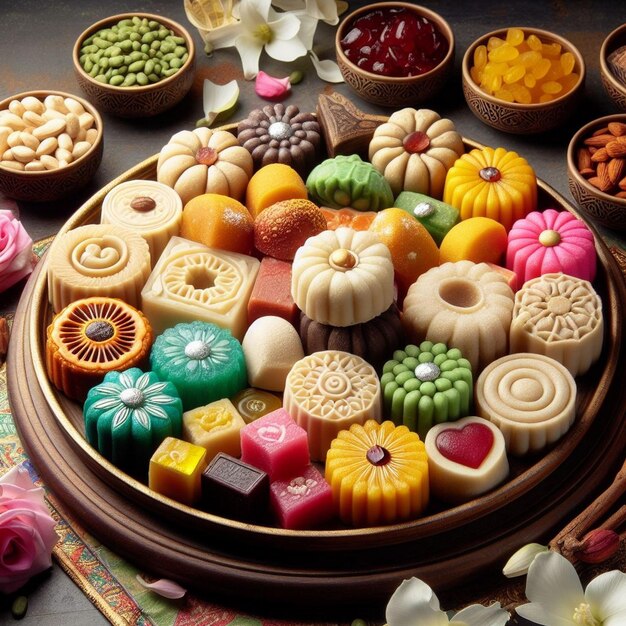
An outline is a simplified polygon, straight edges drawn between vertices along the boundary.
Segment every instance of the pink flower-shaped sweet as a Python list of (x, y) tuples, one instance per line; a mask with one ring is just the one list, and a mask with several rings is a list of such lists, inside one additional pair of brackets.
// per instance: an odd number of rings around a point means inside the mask
[(5, 290), (29, 274), (33, 270), (32, 251), (32, 240), (19, 220), (15, 218), (12, 212), (8, 210), (0, 209), (0, 292)]
[(525, 218), (517, 220), (508, 234), (508, 243), (506, 257), (506, 267), (516, 273), (518, 289), (526, 282), (543, 274), (560, 272), (592, 282), (596, 272), (596, 254), (593, 234), (583, 221), (566, 211), (557, 211), (553, 209), (547, 209), (542, 212), (536, 211), (529, 213)]
[(58, 539), (55, 529), (55, 523), (44, 501), (44, 493), (42, 488), (35, 487), (29, 476), (27, 469), (22, 466), (17, 466), (0, 478), (0, 593), (11, 593), (21, 587), (33, 576), (51, 567), (51, 552)]

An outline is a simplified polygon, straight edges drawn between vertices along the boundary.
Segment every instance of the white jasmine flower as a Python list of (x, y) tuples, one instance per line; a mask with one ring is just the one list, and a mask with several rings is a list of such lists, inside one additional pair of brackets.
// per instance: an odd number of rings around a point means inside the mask
[(511, 578), (527, 574), (529, 566), (537, 555), (537, 554), (548, 551), (548, 547), (537, 543), (531, 543), (525, 545), (514, 553), (507, 562), (503, 569), (503, 573), (506, 577)]
[(280, 61), (289, 62), (307, 54), (307, 49), (298, 36), (301, 26), (300, 18), (291, 13), (277, 13), (271, 7), (271, 0), (242, 0), (238, 6), (240, 21), (204, 33), (205, 44), (214, 49), (235, 46), (240, 54), (244, 75), (247, 80), (253, 79), (258, 72), (260, 55), (263, 50), (270, 56)]
[(304, 10), (305, 14), (319, 21), (323, 21), (331, 25), (336, 25), (339, 21), (337, 4), (335, 0), (273, 0), (271, 4), (285, 11), (293, 11), (297, 12)]
[(404, 581), (396, 590), (387, 605), (386, 612), (386, 619), (389, 626), (505, 626), (509, 618), (509, 613), (501, 608), (499, 602), (487, 607), (477, 604), (466, 607), (455, 615), (450, 622), (446, 613), (440, 609), (439, 601), (436, 595), (428, 585), (419, 579), (412, 578)]
[(584, 591), (574, 567), (566, 558), (556, 552), (546, 552), (536, 555), (529, 568), (526, 587), (526, 595), (530, 603), (519, 606), (515, 611), (521, 616), (543, 626), (623, 626), (626, 622), (626, 573), (615, 570), (600, 575), (591, 581)]

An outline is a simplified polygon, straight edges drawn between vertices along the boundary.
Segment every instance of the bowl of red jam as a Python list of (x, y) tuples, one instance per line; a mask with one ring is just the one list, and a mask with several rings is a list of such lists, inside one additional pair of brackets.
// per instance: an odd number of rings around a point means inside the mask
[(337, 61), (345, 82), (365, 100), (379, 105), (393, 108), (418, 105), (433, 98), (443, 87), (452, 72), (454, 63), (454, 35), (448, 23), (437, 13), (420, 6), (402, 2), (383, 2), (363, 6), (347, 16), (338, 27), (336, 37), (336, 46)]

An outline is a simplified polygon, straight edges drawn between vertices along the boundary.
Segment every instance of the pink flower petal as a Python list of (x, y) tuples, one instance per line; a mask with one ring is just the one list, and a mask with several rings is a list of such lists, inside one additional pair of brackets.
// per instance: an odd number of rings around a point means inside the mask
[(273, 100), (282, 98), (290, 91), (291, 87), (289, 77), (281, 79), (271, 76), (262, 71), (258, 72), (255, 83), (255, 91), (260, 97)]
[(168, 599), (179, 599), (184, 597), (186, 593), (186, 589), (185, 589), (173, 581), (166, 579), (160, 579), (150, 583), (144, 580), (141, 576), (137, 575), (136, 578), (139, 583), (144, 587)]

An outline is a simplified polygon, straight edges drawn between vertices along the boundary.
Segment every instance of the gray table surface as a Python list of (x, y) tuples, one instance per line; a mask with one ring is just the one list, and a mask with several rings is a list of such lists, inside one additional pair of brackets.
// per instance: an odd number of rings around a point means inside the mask
[[(483, 144), (516, 150), (528, 160), (542, 179), (571, 201), (567, 185), (565, 153), (570, 138), (579, 127), (592, 119), (617, 112), (602, 88), (599, 73), (599, 52), (602, 41), (607, 34), (626, 21), (626, 4), (621, 0), (537, 1), (461, 2), (457, 0), (435, 0), (422, 3), (441, 14), (450, 24), (456, 36), (456, 60), (454, 76), (444, 91), (427, 106), (452, 119), (462, 134)], [(173, 109), (154, 118), (127, 121), (104, 113), (104, 156), (97, 174), (84, 190), (58, 202), (43, 204), (20, 203), (21, 220), (34, 240), (56, 233), (74, 211), (96, 191), (132, 166), (158, 152), (174, 132), (192, 127), (203, 114), (202, 88), (205, 77), (222, 84), (236, 77), (241, 90), (240, 107), (234, 119), (265, 104), (254, 92), (254, 83), (244, 81), (235, 49), (217, 51), (211, 58), (203, 53), (201, 40), (185, 17), (182, 0), (147, 0), (131, 3), (120, 0), (58, 0), (54, 2), (0, 0), (0, 99), (31, 89), (53, 89), (82, 95), (74, 76), (71, 55), (74, 40), (89, 25), (109, 15), (131, 11), (149, 12), (169, 17), (186, 26), (196, 36), (197, 50), (196, 79), (189, 95)], [(567, 125), (559, 130), (537, 136), (519, 136), (503, 134), (483, 124), (468, 109), (462, 95), (460, 66), (463, 53), (476, 38), (489, 31), (513, 25), (538, 27), (558, 33), (573, 42), (584, 56), (587, 66), (585, 101)], [(25, 625), (100, 624), (108, 623), (55, 564), (52, 575), (43, 581), (31, 595), (28, 615), (21, 623)], [(303, 59), (287, 65), (262, 55), (261, 68), (274, 76), (285, 76), (295, 69), (304, 70), (304, 81), (295, 86), (286, 102), (297, 105), (303, 110), (314, 110), (318, 93), (330, 86), (318, 80), (308, 60)], [(333, 58), (334, 28), (321, 24), (318, 29), (315, 48), (321, 58)], [(391, 113), (361, 100), (344, 83), (332, 87), (350, 98), (362, 110), (373, 113)], [(0, 314), (15, 309), (23, 284), (0, 295)], [(608, 244), (626, 246), (626, 236), (600, 227), (599, 232)], [(0, 623), (11, 623), (11, 618), (5, 608), (0, 613)], [(363, 2), (351, 2), (350, 7), (355, 8)]]

